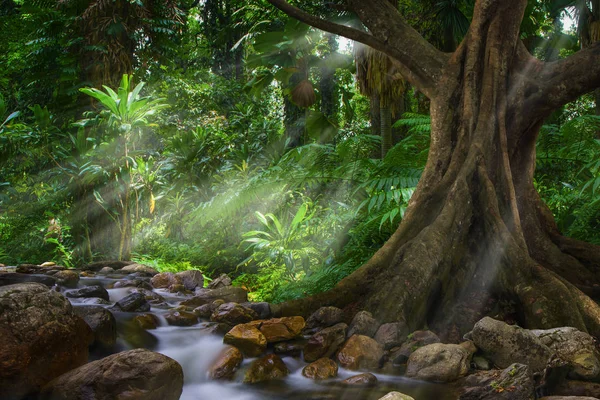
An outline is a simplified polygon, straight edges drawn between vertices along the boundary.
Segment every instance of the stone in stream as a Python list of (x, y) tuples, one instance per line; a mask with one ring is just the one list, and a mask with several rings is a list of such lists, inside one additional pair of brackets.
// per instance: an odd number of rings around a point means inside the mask
[(83, 267), (84, 270), (99, 271), (103, 270), (105, 268), (110, 268), (114, 271), (119, 270), (125, 266), (134, 264), (134, 262), (128, 261), (97, 261), (99, 262), (94, 262), (87, 265)]
[(241, 324), (234, 327), (224, 335), (223, 343), (237, 347), (246, 356), (251, 357), (255, 357), (265, 352), (267, 345), (267, 341), (264, 335), (256, 327), (245, 324)]
[(74, 314), (70, 302), (59, 293), (39, 283), (23, 283), (0, 287), (0, 381), (0, 386), (4, 400), (20, 399), (30, 393), (38, 390), (49, 381), (62, 374), (87, 362), (88, 356), (88, 346), (92, 339), (92, 331), (84, 321)]
[(359, 311), (353, 318), (348, 330), (347, 334), (348, 338), (355, 334), (357, 334), (372, 337), (375, 335), (380, 325), (380, 323), (374, 318), (370, 312), (364, 311)]
[(275, 343), (273, 350), (277, 354), (287, 355), (289, 356), (296, 357), (300, 356), (305, 346), (307, 341), (302, 338), (294, 340)]
[(342, 381), (343, 384), (351, 386), (374, 386), (379, 382), (376, 376), (370, 373), (363, 373), (361, 374), (352, 376)]
[(228, 346), (219, 356), (210, 368), (208, 372), (209, 377), (216, 380), (227, 379), (227, 380), (232, 378), (239, 367), (243, 360), (243, 355), (236, 347)]
[(136, 348), (154, 349), (158, 344), (158, 338), (145, 329), (141, 327), (139, 323), (132, 319), (130, 320), (117, 320), (117, 329), (119, 333), (119, 337), (126, 341), (131, 347)]
[(535, 391), (535, 385), (532, 374), (527, 366), (522, 364), (513, 364), (500, 373), (497, 371), (481, 371), (468, 376), (461, 382), (463, 387), (459, 400), (532, 400), (536, 398)]
[(145, 265), (139, 264), (133, 264), (125, 266), (121, 269), (122, 272), (131, 273), (140, 273), (144, 275), (151, 276), (157, 275), (159, 272), (155, 269), (151, 267)]
[(271, 312), (269, 303), (265, 302), (247, 302), (240, 304), (243, 306), (251, 309), (255, 311), (259, 319), (263, 320), (271, 318)]
[(79, 275), (76, 271), (72, 270), (62, 270), (53, 275), (54, 278), (56, 278), (58, 284), (67, 287), (76, 287), (80, 279)]
[(251, 309), (236, 303), (231, 302), (220, 305), (211, 315), (211, 321), (215, 322), (224, 323), (234, 326), (238, 324), (241, 324), (255, 320), (257, 318), (257, 314)]
[(109, 267), (102, 267), (98, 272), (98, 273), (107, 275), (113, 273), (115, 270), (113, 268)]
[(86, 286), (82, 288), (66, 292), (66, 297), (73, 298), (100, 298), (109, 301), (109, 294), (105, 288), (99, 285), (92, 285), (90, 286)]
[(181, 366), (175, 361), (164, 355), (143, 349), (138, 349), (115, 354), (99, 360), (91, 362), (74, 370), (68, 372), (55, 379), (43, 388), (40, 396), (40, 400), (80, 400), (84, 399), (105, 400), (123, 399), (132, 400), (178, 400), (182, 392), (183, 382), (183, 372)]
[(150, 304), (148, 303), (144, 294), (135, 292), (129, 295), (116, 302), (112, 309), (117, 311), (130, 312), (146, 312), (150, 310)]
[(84, 320), (92, 330), (94, 337), (93, 343), (91, 344), (92, 348), (109, 349), (115, 345), (117, 336), (116, 321), (112, 313), (100, 306), (73, 306), (73, 312)]
[(152, 291), (153, 287), (147, 281), (140, 279), (125, 279), (127, 280), (122, 280), (115, 282), (113, 288), (117, 288), (132, 287), (141, 288)]
[(336, 307), (329, 306), (327, 307), (322, 307), (317, 310), (312, 314), (309, 317), (306, 321), (306, 328), (308, 332), (315, 332), (321, 329), (335, 325), (343, 321), (344, 317), (342, 310)]
[(269, 354), (261, 358), (254, 361), (246, 371), (243, 382), (246, 383), (255, 383), (267, 381), (284, 379), (290, 372), (285, 364), (278, 355), (273, 354)]
[(226, 302), (243, 303), (248, 301), (246, 290), (239, 287), (229, 286), (216, 289), (205, 289), (197, 288), (195, 291), (195, 296), (190, 299), (184, 301), (180, 304), (188, 307), (195, 308), (205, 304), (209, 304), (216, 300), (220, 299)]
[(83, 298), (79, 300), (79, 304), (94, 305), (111, 305), (110, 301), (105, 300), (100, 298)]
[(176, 276), (187, 290), (193, 291), (197, 288), (203, 288), (204, 284), (204, 278), (202, 272), (198, 270), (188, 270), (182, 271), (177, 273)]
[(463, 346), (454, 344), (449, 344), (435, 343), (430, 345), (424, 346), (418, 349), (411, 354), (407, 363), (406, 376), (417, 379), (435, 382), (451, 382), (456, 380), (461, 377), (466, 375), (469, 370), (472, 353)]
[(39, 283), (47, 286), (48, 287), (53, 287), (56, 283), (56, 278), (50, 276), (40, 275), (35, 275), (20, 273), (0, 273), (0, 286), (12, 285), (22, 283)]
[(226, 274), (221, 274), (219, 277), (211, 281), (209, 285), (206, 287), (209, 289), (217, 289), (225, 287), (228, 287), (232, 285), (232, 281), (230, 277)]
[(147, 289), (139, 287), (135, 287), (128, 290), (129, 294), (137, 293), (142, 294), (146, 300), (151, 306), (158, 307), (163, 307), (167, 305), (165, 299), (159, 294)]
[(265, 320), (259, 320), (253, 321), (247, 324), (257, 327), (265, 337), (268, 343), (274, 343), (293, 339), (300, 336), (305, 324), (304, 318), (300, 316), (296, 316), (294, 317), (284, 317)]
[(570, 396), (578, 396), (587, 397), (600, 398), (600, 383), (572, 380), (564, 380), (551, 392), (555, 395)]
[(546, 396), (539, 399), (540, 400), (598, 400), (597, 398), (593, 397), (570, 396), (569, 396)]
[(379, 399), (380, 400), (415, 400), (414, 398), (405, 394), (398, 392), (390, 392), (384, 396)]
[(152, 277), (151, 282), (152, 287), (157, 288), (167, 288), (172, 285), (181, 283), (181, 279), (178, 278), (174, 273), (170, 272), (165, 272), (156, 274)]
[(146, 314), (137, 315), (133, 318), (133, 322), (139, 325), (142, 329), (146, 330), (150, 330), (155, 329), (159, 326), (160, 322), (157, 316), (153, 314), (148, 313)]
[(430, 331), (416, 331), (409, 335), (406, 341), (397, 349), (392, 351), (390, 355), (393, 365), (398, 366), (406, 363), (413, 352), (419, 348), (427, 345), (441, 342), (440, 338), (434, 333)]
[(181, 310), (172, 310), (163, 315), (170, 325), (179, 326), (192, 326), (198, 322), (198, 317), (193, 313)]
[(343, 323), (340, 323), (319, 331), (310, 337), (304, 349), (304, 360), (307, 362), (312, 362), (323, 357), (329, 357), (333, 355), (344, 342), (346, 337), (347, 325)]
[(302, 371), (302, 375), (308, 378), (316, 380), (322, 380), (337, 377), (338, 373), (338, 366), (336, 362), (329, 358), (321, 358), (317, 360), (304, 367)]
[(33, 274), (53, 274), (60, 271), (66, 270), (66, 268), (62, 266), (51, 265), (47, 266), (31, 264), (20, 264), (15, 271), (16, 273)]
[(224, 301), (219, 299), (220, 300), (216, 300), (211, 303), (202, 305), (202, 306), (197, 307), (192, 311), (200, 318), (204, 318), (209, 319), (212, 314), (220, 305), (224, 304)]
[(409, 332), (408, 328), (404, 322), (394, 322), (392, 323), (387, 323), (380, 326), (375, 335), (374, 338), (376, 341), (383, 345), (385, 350), (388, 350), (394, 347), (399, 346), (406, 341)]
[(383, 346), (370, 337), (362, 335), (354, 335), (348, 339), (339, 352), (337, 356), (340, 363), (344, 368), (352, 370), (361, 370), (359, 369), (373, 370), (379, 368), (381, 358), (383, 357)]

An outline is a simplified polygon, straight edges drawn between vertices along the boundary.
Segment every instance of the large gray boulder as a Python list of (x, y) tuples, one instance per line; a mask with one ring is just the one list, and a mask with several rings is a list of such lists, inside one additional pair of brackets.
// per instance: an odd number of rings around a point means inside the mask
[(407, 365), (406, 376), (422, 380), (437, 382), (450, 382), (454, 381), (468, 373), (472, 354), (471, 352), (461, 345), (451, 344), (434, 343), (420, 348), (413, 352), (409, 357)]
[(116, 354), (87, 364), (58, 377), (43, 388), (40, 396), (41, 400), (112, 400), (116, 399), (139, 400), (178, 400), (182, 392), (183, 382), (183, 372), (181, 366), (175, 361), (164, 355), (143, 349), (137, 349)]
[(23, 283), (0, 287), (0, 385), (3, 400), (20, 399), (27, 394), (39, 390), (41, 386), (60, 375), (87, 362), (89, 345), (92, 339), (92, 332), (86, 323), (74, 314), (70, 302), (60, 294), (39, 283)]

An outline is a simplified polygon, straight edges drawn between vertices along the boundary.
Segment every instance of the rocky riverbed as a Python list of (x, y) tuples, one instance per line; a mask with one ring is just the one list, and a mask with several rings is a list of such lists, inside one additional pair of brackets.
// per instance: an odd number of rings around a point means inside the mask
[(488, 317), (481, 319), (459, 343), (442, 343), (436, 333), (425, 330), (410, 332), (402, 321), (381, 324), (367, 312), (324, 307), (309, 316), (274, 317), (270, 304), (248, 302), (246, 290), (233, 286), (225, 274), (206, 284), (202, 272), (161, 273), (148, 266), (122, 262), (98, 262), (75, 271), (51, 264), (0, 267), (0, 398), (8, 400), (29, 399), (139, 399), (176, 400), (341, 399), (345, 400), (448, 399), (591, 399), (600, 397), (600, 356), (595, 338), (569, 327), (546, 330), (527, 330)]

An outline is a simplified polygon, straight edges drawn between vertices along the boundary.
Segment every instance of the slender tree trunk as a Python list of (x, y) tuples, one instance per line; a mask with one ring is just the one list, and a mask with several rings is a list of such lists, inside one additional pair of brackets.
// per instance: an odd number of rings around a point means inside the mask
[[(381, 133), (381, 117), (380, 102), (380, 98), (378, 94), (375, 93), (370, 96), (370, 116), (371, 136), (379, 136)], [(372, 157), (375, 158), (379, 158), (381, 155), (380, 149), (376, 151), (374, 151)]]
[[(303, 144), (303, 138), (305, 127), (305, 117), (306, 113), (305, 110), (295, 104), (286, 96), (284, 96), (284, 122), (286, 135), (289, 139), (289, 146), (293, 148), (297, 147)], [(295, 74), (290, 80), (290, 87), (295, 87), (302, 79), (302, 74)]]
[(392, 115), (390, 106), (381, 104), (380, 109), (381, 133), (381, 158), (383, 159), (392, 146), (392, 128), (391, 123)]

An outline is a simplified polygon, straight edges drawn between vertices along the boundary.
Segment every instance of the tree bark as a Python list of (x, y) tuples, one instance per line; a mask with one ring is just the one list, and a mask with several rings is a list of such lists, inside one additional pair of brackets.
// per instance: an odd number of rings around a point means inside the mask
[[(414, 72), (407, 79), (430, 97), (432, 125), (430, 154), (423, 175), (396, 232), (370, 260), (330, 291), (305, 299), (274, 306), (275, 315), (307, 314), (324, 305), (368, 310), (383, 322), (404, 321), (413, 331), (427, 326), (443, 330), (456, 325), (463, 334), (475, 321), (466, 321), (455, 305), (466, 302), (473, 293), (485, 293), (514, 302), (519, 324), (536, 329), (570, 325), (600, 337), (600, 307), (580, 290), (598, 282), (600, 275), (600, 248), (564, 237), (558, 232), (552, 216), (534, 188), (535, 144), (542, 122), (555, 108), (600, 85), (600, 76), (589, 75), (600, 63), (600, 47), (583, 51), (566, 60), (544, 64), (531, 56), (519, 39), (519, 29), (527, 0), (480, 0), (476, 3), (472, 25), (464, 41), (450, 57), (433, 55), (438, 60), (446, 60), (439, 72), (428, 70), (435, 62), (418, 58), (398, 59)], [(391, 42), (403, 40), (389, 35), (393, 28), (386, 30), (385, 24), (393, 24), (385, 0), (367, 2), (348, 0), (375, 38), (389, 37)], [(407, 48), (423, 48), (420, 41), (409, 34)]]
[(380, 105), (380, 114), (381, 132), (380, 130), (381, 138), (381, 158), (383, 159), (392, 146), (392, 116), (391, 109), (389, 105)]

